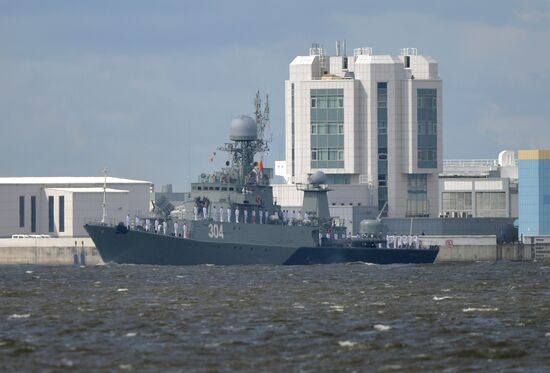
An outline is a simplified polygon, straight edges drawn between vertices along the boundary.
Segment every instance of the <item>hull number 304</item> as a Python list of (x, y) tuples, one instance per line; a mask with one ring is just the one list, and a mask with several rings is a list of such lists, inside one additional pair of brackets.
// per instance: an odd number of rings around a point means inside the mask
[(223, 227), (223, 225), (219, 224), (209, 224), (208, 228), (209, 230), (208, 236), (211, 238), (222, 239), (224, 238)]

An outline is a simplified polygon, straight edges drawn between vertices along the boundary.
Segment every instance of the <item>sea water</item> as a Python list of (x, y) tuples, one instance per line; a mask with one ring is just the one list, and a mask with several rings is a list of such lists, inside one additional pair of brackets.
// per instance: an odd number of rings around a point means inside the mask
[(366, 264), (297, 266), (167, 266), (109, 265), (88, 267), (54, 266), (0, 266), (0, 371), (240, 371), (457, 371), (550, 371), (550, 265), (540, 262), (502, 262), (490, 263), (379, 266)]

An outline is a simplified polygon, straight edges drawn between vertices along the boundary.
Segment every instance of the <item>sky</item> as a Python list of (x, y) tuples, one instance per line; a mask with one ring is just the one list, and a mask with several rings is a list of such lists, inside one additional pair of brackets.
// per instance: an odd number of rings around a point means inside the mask
[(447, 1), (443, 0), (387, 1), (348, 0), (344, 2), (324, 1), (164, 1), (126, 0), (112, 1), (0, 0), (0, 176), (95, 176), (107, 167), (111, 176), (151, 180), (159, 191), (162, 184), (173, 183), (175, 191), (185, 191), (201, 172), (210, 172), (222, 166), (227, 157), (219, 154), (212, 164), (208, 159), (217, 146), (227, 141), (231, 119), (240, 114), (252, 114), (255, 91), (270, 94), (272, 141), (267, 167), (284, 158), (284, 82), (288, 77), (288, 65), (296, 55), (306, 55), (312, 43), (321, 43), (333, 56), (335, 40), (346, 40), (348, 55), (356, 47), (372, 47), (375, 54), (398, 54), (402, 47), (414, 47), (437, 60), (443, 85), (444, 159), (496, 158), (503, 149), (550, 148), (550, 0), (516, 1)]

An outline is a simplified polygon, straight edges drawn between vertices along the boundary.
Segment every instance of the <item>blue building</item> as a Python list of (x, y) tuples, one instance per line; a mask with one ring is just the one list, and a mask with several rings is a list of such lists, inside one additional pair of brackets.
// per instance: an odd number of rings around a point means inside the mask
[(519, 150), (519, 237), (550, 236), (550, 150)]

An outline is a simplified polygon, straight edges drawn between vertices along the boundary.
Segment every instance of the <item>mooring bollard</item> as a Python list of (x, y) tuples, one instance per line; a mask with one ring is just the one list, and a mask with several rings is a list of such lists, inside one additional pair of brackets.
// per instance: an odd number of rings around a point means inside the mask
[(81, 241), (82, 247), (80, 260), (80, 264), (85, 266), (86, 264), (86, 255), (84, 245), (84, 241)]
[(77, 245), (77, 241), (75, 241), (75, 248), (73, 258), (73, 264), (75, 265), (79, 265), (79, 258)]

